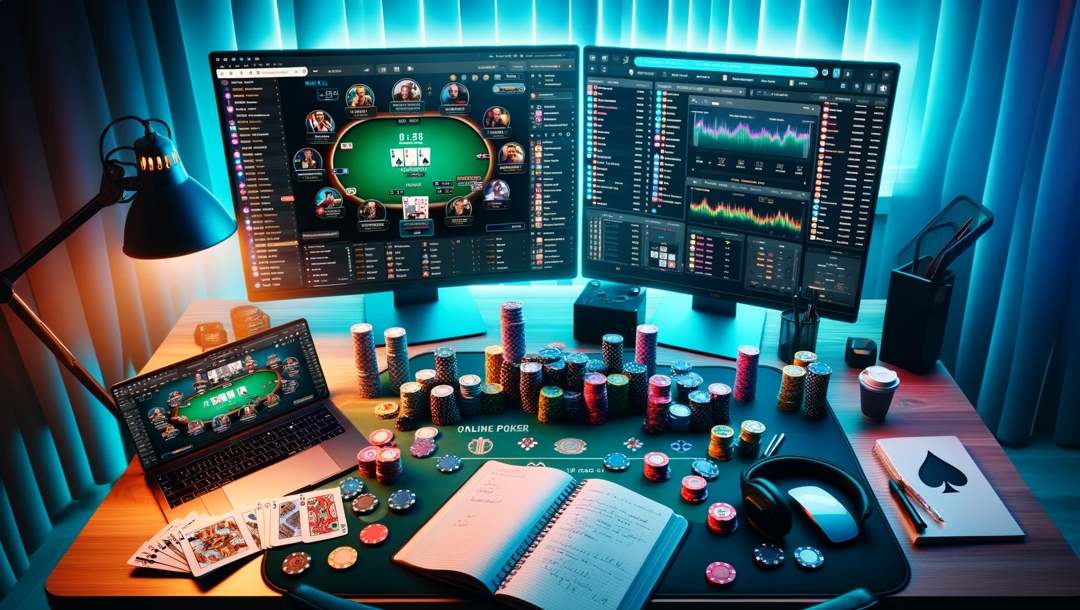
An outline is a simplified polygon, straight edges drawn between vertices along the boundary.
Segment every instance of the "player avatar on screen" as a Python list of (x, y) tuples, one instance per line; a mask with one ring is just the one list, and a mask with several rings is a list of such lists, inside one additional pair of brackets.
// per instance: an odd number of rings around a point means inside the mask
[(443, 87), (440, 98), (441, 104), (446, 105), (463, 105), (469, 103), (469, 91), (464, 85), (456, 82), (450, 82)]
[(330, 133), (334, 132), (335, 126), (333, 119), (329, 114), (322, 110), (314, 110), (307, 115), (306, 122), (307, 131), (310, 133)]
[(485, 111), (483, 118), (483, 126), (487, 128), (493, 128), (508, 127), (510, 124), (510, 114), (508, 110), (500, 106), (493, 106)]
[(510, 142), (503, 145), (500, 150), (499, 157), (499, 163), (517, 164), (524, 163), (524, 150), (522, 146), (515, 142)]
[(472, 205), (470, 201), (463, 197), (457, 197), (450, 201), (447, 206), (447, 215), (454, 217), (464, 217), (471, 216), (472, 212)]
[(406, 196), (402, 198), (403, 211), (405, 219), (425, 219), (429, 218), (429, 198), (426, 196)]
[(213, 417), (211, 426), (214, 432), (222, 433), (228, 430), (231, 425), (231, 421), (228, 414), (218, 414)]
[(306, 170), (321, 169), (323, 165), (323, 161), (321, 156), (314, 148), (306, 147), (299, 150), (294, 156), (293, 161), (294, 169), (299, 170)]
[(358, 219), (362, 221), (373, 221), (385, 219), (385, 208), (382, 203), (376, 200), (370, 199), (363, 202), (358, 211)]
[(418, 83), (412, 79), (404, 79), (395, 84), (393, 92), (393, 101), (421, 101), (421, 89)]
[(487, 201), (506, 201), (509, 197), (510, 192), (508, 183), (500, 179), (496, 179), (485, 185), (484, 192), (484, 199)]
[(354, 84), (347, 89), (345, 95), (345, 101), (348, 108), (364, 108), (374, 106), (374, 95), (372, 89), (366, 85), (362, 84)]
[(335, 189), (329, 187), (325, 187), (319, 191), (316, 197), (316, 201), (315, 212), (317, 216), (329, 218), (332, 217), (340, 217), (342, 211), (343, 199), (340, 193)]

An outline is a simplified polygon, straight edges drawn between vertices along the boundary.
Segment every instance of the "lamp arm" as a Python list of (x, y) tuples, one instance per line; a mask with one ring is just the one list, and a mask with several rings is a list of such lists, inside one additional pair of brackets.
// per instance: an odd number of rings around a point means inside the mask
[(119, 409), (111, 395), (78, 361), (74, 355), (19, 295), (14, 292), (14, 283), (38, 262), (103, 209), (120, 201), (124, 195), (124, 172), (121, 166), (113, 162), (107, 162), (104, 167), (100, 191), (79, 210), (63, 221), (61, 225), (29, 250), (11, 266), (0, 273), (0, 304), (7, 304), (19, 318), (45, 345), (58, 359), (115, 417), (122, 418)]

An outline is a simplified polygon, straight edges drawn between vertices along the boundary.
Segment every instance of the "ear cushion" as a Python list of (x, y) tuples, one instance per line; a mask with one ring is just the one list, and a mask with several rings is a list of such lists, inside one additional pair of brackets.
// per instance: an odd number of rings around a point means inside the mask
[(742, 515), (747, 522), (761, 533), (767, 537), (775, 539), (782, 538), (792, 529), (792, 514), (780, 490), (768, 480), (761, 478), (743, 479), (742, 485), (743, 497)]

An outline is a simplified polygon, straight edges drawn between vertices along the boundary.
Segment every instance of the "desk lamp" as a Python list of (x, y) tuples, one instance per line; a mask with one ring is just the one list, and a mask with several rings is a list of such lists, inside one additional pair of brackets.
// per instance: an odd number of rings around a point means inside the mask
[[(120, 416), (118, 407), (109, 392), (81, 365), (73, 354), (14, 290), (14, 284), (23, 274), (104, 208), (119, 203), (131, 203), (125, 222), (123, 252), (130, 257), (140, 259), (161, 259), (181, 256), (203, 250), (223, 241), (235, 232), (237, 226), (213, 195), (186, 172), (173, 142), (171, 129), (164, 121), (124, 115), (110, 123), (101, 133), (99, 147), (102, 175), (99, 192), (51, 233), (0, 274), (0, 304), (6, 304), (85, 387), (116, 416)], [(143, 126), (143, 135), (130, 146), (119, 146), (105, 153), (104, 142), (110, 130), (124, 121), (136, 121)], [(115, 158), (126, 150), (134, 155), (134, 163)], [(154, 123), (164, 126), (167, 136), (153, 130)], [(128, 175), (126, 168), (133, 168), (136, 175)]]

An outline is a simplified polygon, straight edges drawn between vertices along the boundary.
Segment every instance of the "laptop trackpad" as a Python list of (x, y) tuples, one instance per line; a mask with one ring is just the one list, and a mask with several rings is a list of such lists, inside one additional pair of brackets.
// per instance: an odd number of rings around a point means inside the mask
[(286, 495), (332, 476), (341, 470), (324, 449), (320, 447), (313, 447), (284, 461), (272, 465), (224, 486), (224, 490), (234, 508), (239, 509), (254, 506), (257, 501)]

